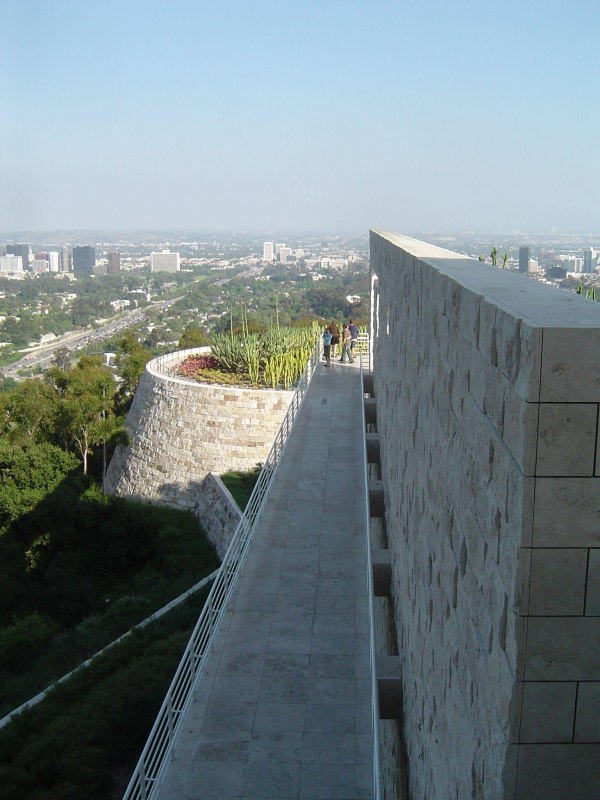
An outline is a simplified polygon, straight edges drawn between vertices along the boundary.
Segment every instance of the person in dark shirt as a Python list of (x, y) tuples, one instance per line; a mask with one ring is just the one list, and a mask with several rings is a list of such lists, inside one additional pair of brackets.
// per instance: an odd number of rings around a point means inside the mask
[(356, 325), (351, 318), (348, 325), (348, 329), (350, 333), (350, 348), (351, 360), (353, 360), (355, 347), (358, 339), (359, 330), (357, 325)]
[(334, 359), (337, 353), (337, 346), (339, 342), (339, 328), (335, 320), (331, 322), (328, 329), (331, 333), (332, 337), (331, 343), (332, 351), (332, 355)]

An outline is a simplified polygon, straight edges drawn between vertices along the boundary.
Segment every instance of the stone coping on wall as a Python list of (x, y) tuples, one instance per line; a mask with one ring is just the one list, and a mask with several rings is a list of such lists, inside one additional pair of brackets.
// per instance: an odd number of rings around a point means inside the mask
[[(600, 398), (600, 304), (576, 293), (541, 283), (514, 271), (505, 270), (412, 238), (381, 230), (372, 230), (373, 234), (404, 250), (420, 267), (418, 278), (436, 306), (446, 315), (451, 312), (459, 327), (475, 340), (477, 346), (514, 384), (516, 393), (529, 403), (598, 403)], [(515, 338), (514, 320), (521, 320), (521, 328)], [(431, 267), (436, 275), (427, 273), (427, 266)], [(460, 285), (462, 291), (456, 292), (456, 284)]]

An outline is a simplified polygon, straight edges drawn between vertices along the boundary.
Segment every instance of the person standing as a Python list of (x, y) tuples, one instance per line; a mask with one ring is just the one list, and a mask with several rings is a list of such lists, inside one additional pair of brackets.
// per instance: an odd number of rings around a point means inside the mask
[(323, 333), (323, 355), (325, 359), (325, 366), (329, 367), (331, 358), (331, 345), (332, 337), (330, 329), (326, 328)]
[(348, 328), (350, 332), (350, 346), (351, 360), (353, 360), (354, 356), (355, 347), (358, 340), (359, 331), (358, 327), (351, 318), (349, 321)]
[(329, 326), (329, 329), (332, 335), (331, 345), (332, 347), (332, 355), (335, 360), (337, 353), (337, 346), (339, 342), (339, 327), (334, 319)]
[(344, 363), (347, 359), (351, 364), (353, 361), (353, 357), (350, 346), (351, 342), (351, 334), (348, 325), (344, 323), (342, 333), (342, 354), (340, 360), (341, 363)]

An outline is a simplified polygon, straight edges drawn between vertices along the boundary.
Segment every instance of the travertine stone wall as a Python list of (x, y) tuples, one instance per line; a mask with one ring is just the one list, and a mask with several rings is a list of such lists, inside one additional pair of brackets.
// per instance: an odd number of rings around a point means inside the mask
[(222, 560), (230, 544), (241, 517), (241, 512), (233, 497), (219, 476), (209, 472), (203, 480), (194, 507), (194, 514), (198, 519), (208, 539), (214, 546), (218, 556)]
[(266, 459), (293, 395), (292, 391), (259, 390), (200, 384), (167, 374), (166, 362), (171, 373), (177, 360), (175, 353), (167, 361), (163, 358), (149, 362), (138, 388), (126, 422), (131, 439), (129, 447), (118, 449), (110, 463), (105, 482), (105, 491), (110, 494), (125, 495), (176, 507), (194, 509), (200, 484), (209, 471), (221, 474), (229, 470), (250, 469)]
[(394, 603), (399, 651), (403, 663), (404, 727), (408, 756), (411, 800), (498, 800), (590, 800), (600, 793), (600, 304), (415, 240), (383, 231), (371, 233), (373, 296), (374, 377), (388, 541), (392, 551)]

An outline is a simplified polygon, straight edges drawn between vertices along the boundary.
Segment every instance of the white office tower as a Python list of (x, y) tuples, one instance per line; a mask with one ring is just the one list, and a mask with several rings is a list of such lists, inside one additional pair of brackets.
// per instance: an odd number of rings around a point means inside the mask
[(263, 262), (272, 262), (274, 259), (274, 242), (263, 242)]
[(161, 252), (151, 252), (151, 272), (175, 272), (180, 271), (180, 256), (179, 252), (171, 253), (168, 249)]
[(23, 260), (22, 256), (17, 256), (10, 254), (5, 256), (0, 256), (0, 272), (9, 273), (23, 273)]
[(31, 270), (35, 273), (45, 273), (49, 271), (49, 264), (48, 260), (40, 258), (35, 258), (30, 264)]
[(292, 248), (283, 246), (279, 252), (279, 256), (281, 263), (286, 263), (291, 256), (292, 252)]
[(58, 251), (49, 251), (48, 254), (49, 271), (55, 273), (59, 272), (60, 259), (60, 255)]
[(285, 247), (285, 243), (277, 243), (279, 244), (275, 244), (275, 257), (279, 260), (280, 256), (281, 249)]

